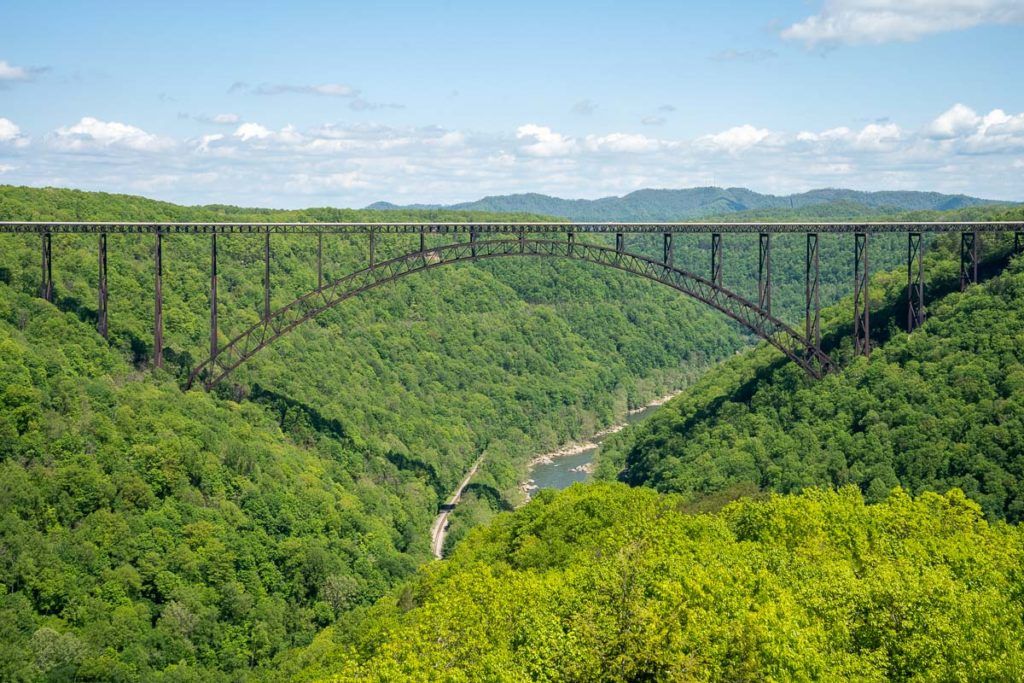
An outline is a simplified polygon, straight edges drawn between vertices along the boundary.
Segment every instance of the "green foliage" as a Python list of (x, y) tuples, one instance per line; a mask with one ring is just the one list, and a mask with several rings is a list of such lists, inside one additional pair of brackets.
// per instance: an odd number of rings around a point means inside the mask
[[(763, 349), (728, 360), (642, 425), (610, 438), (602, 453), (602, 476), (613, 476), (621, 468), (624, 481), (686, 494), (695, 503), (725, 500), (757, 490), (792, 492), (811, 486), (857, 485), (871, 501), (881, 500), (897, 484), (914, 493), (960, 488), (990, 516), (1018, 522), (1024, 517), (1024, 365), (1024, 263), (1018, 258), (1001, 274), (964, 293), (954, 293), (929, 303), (927, 324), (909, 336), (895, 328), (905, 322), (905, 273), (878, 276), (872, 286), (884, 343), (868, 359), (851, 359), (848, 341), (849, 302), (826, 312), (826, 329), (843, 342), (836, 350), (845, 368), (819, 382), (808, 382), (790, 367), (780, 366), (773, 354)], [(933, 295), (955, 283), (957, 267), (952, 239), (939, 242), (926, 260)], [(1007, 242), (986, 237), (989, 252), (996, 258)]]
[(855, 488), (735, 503), (714, 516), (686, 514), (684, 498), (615, 484), (599, 484), (541, 493), (530, 505), (470, 534), (447, 562), (426, 567), (411, 582), (349, 622), (330, 627), (309, 646), (281, 662), (288, 677), (301, 680), (596, 681), (679, 680), (1019, 680), (1024, 674), (1024, 585), (1019, 567), (1024, 559), (1024, 538), (1018, 528), (984, 522), (978, 506), (956, 491), (913, 498), (896, 489), (885, 503), (867, 506)]
[[(742, 188), (701, 187), (675, 190), (661, 189), (643, 189), (618, 197), (606, 197), (594, 200), (570, 200), (534, 193), (485, 197), (480, 200), (443, 207), (449, 209), (497, 212), (523, 212), (561, 217), (579, 221), (635, 221), (644, 222), (677, 221), (755, 212), (802, 212), (806, 210), (825, 213), (830, 218), (836, 217), (836, 207), (853, 206), (857, 214), (928, 210), (948, 210), (974, 206), (990, 205), (994, 202), (961, 195), (947, 195), (930, 192), (896, 191), (866, 192), (838, 189), (822, 189), (786, 196), (765, 195)], [(383, 202), (371, 205), (371, 209), (402, 209), (392, 204)]]
[(354, 606), (374, 600), (427, 555), (418, 531), (429, 524), (437, 494), (413, 473), (401, 471), (379, 452), (355, 445), (342, 434), (314, 427), (293, 408), (281, 417), (255, 403), (233, 403), (197, 391), (183, 395), (171, 377), (139, 375), (82, 321), (0, 284), (0, 640), (0, 680), (175, 680), (187, 672), (204, 680), (219, 680), (267, 661), (280, 650), (309, 640), (314, 632)]

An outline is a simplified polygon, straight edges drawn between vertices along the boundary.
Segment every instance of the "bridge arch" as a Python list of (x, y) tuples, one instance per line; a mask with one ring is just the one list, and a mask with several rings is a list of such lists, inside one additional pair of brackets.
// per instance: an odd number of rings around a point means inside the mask
[(354, 296), (413, 274), (451, 264), (492, 258), (525, 256), (563, 258), (598, 264), (634, 274), (668, 286), (710, 306), (737, 322), (776, 348), (813, 377), (819, 378), (833, 366), (831, 358), (785, 323), (745, 298), (709, 280), (646, 256), (600, 245), (576, 242), (571, 232), (566, 240), (527, 238), (523, 232), (518, 238), (458, 242), (414, 252), (376, 263), (319, 287), (296, 299), (234, 337), (213, 356), (206, 359), (191, 371), (187, 384), (189, 388), (200, 378), (207, 388), (213, 387), (239, 366), (275, 340), (323, 312)]

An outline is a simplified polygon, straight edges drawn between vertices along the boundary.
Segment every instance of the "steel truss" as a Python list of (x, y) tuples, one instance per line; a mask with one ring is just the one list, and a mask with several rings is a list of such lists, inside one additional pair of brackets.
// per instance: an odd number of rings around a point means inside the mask
[[(219, 349), (211, 341), (211, 356), (194, 369), (188, 381), (189, 387), (198, 379), (210, 388), (274, 340), (333, 306), (366, 291), (415, 273), (454, 263), (510, 256), (569, 258), (611, 267), (636, 274), (669, 286), (715, 308), (765, 340), (803, 368), (812, 377), (819, 378), (832, 367), (832, 359), (790, 327), (755, 304), (709, 280), (647, 257), (613, 248), (569, 240), (529, 239), (490, 240), (456, 243), (411, 253), (372, 265), (314, 290), (272, 313), (268, 320), (253, 325)], [(211, 305), (215, 304), (215, 274), (211, 282)]]
[(855, 354), (865, 356), (870, 355), (871, 348), (870, 333), (869, 263), (868, 254), (868, 235), (864, 233), (855, 233), (854, 262), (854, 332)]
[(159, 231), (166, 235), (195, 234), (241, 235), (272, 234), (417, 234), (422, 236), (476, 233), (482, 235), (527, 233), (533, 235), (559, 233), (651, 234), (663, 233), (684, 234), (709, 233), (729, 234), (788, 233), (895, 233), (918, 232), (934, 233), (957, 232), (999, 232), (1024, 231), (1024, 221), (965, 222), (877, 222), (843, 223), (810, 222), (790, 223), (719, 223), (697, 222), (661, 223), (574, 223), (570, 222), (404, 223), (160, 223), (122, 222), (32, 222), (0, 221), (0, 233), (69, 234), (151, 234)]
[(979, 263), (980, 239), (977, 231), (961, 232), (960, 263), (960, 285), (961, 291), (966, 290), (970, 285), (979, 283)]
[(759, 242), (758, 281), (758, 306), (770, 314), (771, 312), (771, 233), (759, 233)]
[(922, 237), (920, 233), (908, 233), (907, 264), (907, 332), (912, 332), (923, 324), (925, 317)]

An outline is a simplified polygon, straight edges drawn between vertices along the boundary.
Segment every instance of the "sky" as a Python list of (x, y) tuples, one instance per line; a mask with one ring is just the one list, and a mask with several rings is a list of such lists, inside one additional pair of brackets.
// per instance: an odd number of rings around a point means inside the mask
[(65, 187), (137, 194), (187, 204), (219, 203), (286, 208), (326, 205), (360, 207), (380, 199), (397, 203), (452, 203), (494, 194), (537, 192), (571, 198), (595, 198), (652, 187), (734, 186), (783, 195), (827, 186), (869, 190), (928, 190), (1024, 201), (1024, 0), (824, 0), (708, 2), (662, 1), (364, 2), (153, 2), (0, 0), (0, 184)]

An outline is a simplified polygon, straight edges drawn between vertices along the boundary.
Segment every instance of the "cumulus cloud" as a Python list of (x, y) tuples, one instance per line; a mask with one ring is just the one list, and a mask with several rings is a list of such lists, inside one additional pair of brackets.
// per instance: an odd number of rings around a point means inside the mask
[(662, 125), (666, 122), (666, 118), (661, 116), (648, 116), (641, 119), (641, 124), (648, 126), (657, 126)]
[(941, 139), (949, 139), (957, 137), (966, 132), (976, 129), (981, 119), (972, 109), (962, 104), (958, 103), (931, 122), (927, 129), (932, 138)]
[(757, 128), (749, 124), (740, 125), (715, 134), (704, 136), (698, 139), (698, 143), (708, 146), (724, 150), (731, 153), (737, 153), (757, 145), (772, 142), (777, 136), (769, 129)]
[(985, 24), (1001, 24), (1024, 23), (1024, 4), (1018, 0), (826, 0), (820, 12), (790, 26), (781, 31), (782, 38), (803, 42), (809, 47), (838, 45), (913, 41), (930, 34), (966, 29)]
[(0, 117), (0, 145), (12, 145), (18, 147), (26, 146), (28, 143), (28, 138), (22, 134), (19, 126), (9, 119)]
[(77, 123), (71, 126), (59, 128), (53, 132), (49, 138), (50, 144), (56, 148), (69, 151), (81, 151), (106, 148), (118, 148), (146, 152), (164, 151), (174, 146), (174, 141), (147, 132), (137, 127), (119, 122), (109, 122), (90, 117), (84, 117)]
[(529, 156), (544, 157), (560, 156), (569, 154), (576, 145), (572, 140), (554, 131), (548, 127), (534, 124), (527, 124), (517, 128), (516, 139), (527, 141), (521, 147), (522, 151)]

